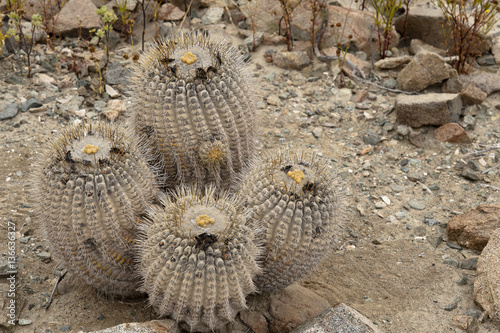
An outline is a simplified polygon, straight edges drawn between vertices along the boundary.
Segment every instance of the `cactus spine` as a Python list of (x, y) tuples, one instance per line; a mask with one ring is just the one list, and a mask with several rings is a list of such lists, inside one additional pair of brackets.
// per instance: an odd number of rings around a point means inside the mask
[(156, 157), (163, 165), (164, 172), (167, 176), (166, 187), (171, 189), (177, 184), (196, 183), (202, 186), (209, 183), (215, 183), (218, 188), (228, 189), (254, 152), (255, 114), (251, 100), (251, 80), (245, 69), (240, 55), (237, 50), (221, 39), (211, 37), (205, 34), (193, 32), (173, 36), (169, 39), (159, 41), (144, 53), (133, 70), (132, 82), (134, 126), (143, 139), (149, 142)]
[(88, 123), (69, 127), (65, 129), (48, 144), (39, 161), (39, 165), (35, 173), (35, 193), (40, 221), (52, 246), (52, 251), (73, 276), (109, 295), (130, 297), (138, 295), (137, 289), (138, 281), (133, 272), (135, 235), (138, 229), (139, 216), (145, 211), (146, 204), (153, 200), (156, 192), (153, 174), (143, 154), (139, 152), (135, 136), (112, 124)]
[(204, 188), (204, 194), (198, 189), (181, 187), (172, 198), (163, 198), (165, 208), (153, 207), (149, 213), (150, 223), (145, 227), (143, 238), (140, 244), (141, 251), (139, 271), (142, 276), (144, 289), (149, 295), (149, 300), (151, 304), (161, 316), (169, 316), (178, 321), (187, 323), (192, 331), (208, 331), (216, 329), (233, 320), (237, 313), (246, 307), (245, 295), (255, 291), (252, 279), (259, 270), (255, 260), (258, 250), (253, 241), (254, 233), (246, 225), (247, 211), (237, 204), (237, 199), (223, 192), (216, 196), (214, 187)]
[(343, 218), (343, 204), (341, 198), (342, 188), (336, 180), (326, 164), (313, 157), (285, 152), (280, 152), (270, 156), (262, 163), (256, 162), (250, 167), (243, 180), (240, 195), (251, 212), (251, 222), (264, 228), (261, 240), (264, 246), (263, 263), (263, 272), (254, 279), (260, 291), (273, 291), (287, 286), (298, 280), (315, 267), (335, 243)]

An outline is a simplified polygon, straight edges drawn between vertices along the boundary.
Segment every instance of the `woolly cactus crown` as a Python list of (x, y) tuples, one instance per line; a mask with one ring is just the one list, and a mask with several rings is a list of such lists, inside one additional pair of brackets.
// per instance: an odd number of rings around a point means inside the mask
[(196, 183), (201, 186), (213, 183), (219, 188), (228, 189), (253, 155), (255, 132), (255, 113), (252, 100), (252, 81), (245, 69), (241, 56), (238, 51), (222, 39), (203, 33), (192, 32), (174, 35), (167, 39), (160, 40), (143, 54), (133, 70), (132, 83), (134, 126), (137, 132), (151, 146), (167, 177), (166, 187), (171, 189), (180, 184)]

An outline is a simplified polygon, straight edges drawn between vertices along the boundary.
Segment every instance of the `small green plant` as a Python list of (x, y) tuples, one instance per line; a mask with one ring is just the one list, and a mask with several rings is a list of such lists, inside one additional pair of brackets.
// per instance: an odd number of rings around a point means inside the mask
[[(16, 11), (11, 11), (8, 15), (9, 19), (9, 28), (7, 32), (6, 37), (13, 37), (16, 41), (21, 49), (26, 55), (26, 60), (28, 68), (28, 78), (32, 77), (31, 76), (31, 55), (35, 41), (35, 34), (36, 30), (42, 27), (42, 19), (40, 14), (33, 14), (31, 21), (31, 30), (29, 34), (25, 34), (22, 28), (22, 17), (24, 13), (24, 9), (19, 9)], [(22, 73), (22, 65), (21, 68)]]
[(441, 9), (448, 22), (451, 27), (451, 32), (453, 40), (452, 54), (458, 56), (458, 60), (453, 64), (459, 73), (467, 73), (470, 67), (468, 65), (471, 61), (480, 55), (480, 47), (484, 41), (483, 37), (491, 30), (498, 20), (497, 14), (500, 10), (499, 1), (475, 0), (470, 1), (464, 0), (433, 0), (437, 6)]
[(393, 20), (395, 16), (398, 11), (402, 6), (404, 0), (370, 0), (370, 4), (372, 5), (375, 10), (375, 14), (374, 18), (377, 28), (378, 37), (379, 41), (379, 50), (380, 58), (384, 59), (391, 45), (391, 30), (393, 26)]
[(103, 6), (99, 9), (97, 9), (97, 14), (101, 16), (103, 23), (103, 27), (97, 30), (95, 33), (100, 39), (104, 38), (104, 45), (106, 53), (106, 62), (104, 67), (106, 67), (109, 61), (109, 45), (110, 33), (112, 29), (113, 24), (118, 18), (112, 9), (110, 9), (106, 6)]

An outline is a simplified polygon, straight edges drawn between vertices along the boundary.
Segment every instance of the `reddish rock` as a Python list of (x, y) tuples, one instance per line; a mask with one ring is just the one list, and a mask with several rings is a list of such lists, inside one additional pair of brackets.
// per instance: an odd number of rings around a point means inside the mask
[(55, 31), (57, 35), (65, 37), (77, 37), (81, 31), (82, 36), (88, 36), (91, 29), (100, 28), (101, 24), (101, 18), (96, 12), (97, 8), (91, 0), (70, 0), (61, 10), (55, 23), (55, 28), (50, 27), (47, 31)]
[[(487, 245), (484, 249), (479, 259), (477, 269), (477, 278), (474, 284), (474, 289), (473, 294), (475, 302), (483, 308), (494, 321), (500, 322), (500, 317), (494, 315), (499, 313), (500, 309), (500, 229), (497, 229), (491, 236), (491, 238)], [(497, 217), (500, 216), (500, 212), (497, 212)]]
[(463, 87), (460, 93), (462, 100), (465, 105), (468, 105), (481, 104), (487, 96), (487, 94), (476, 86), (475, 84), (471, 83), (469, 83), (469, 84)]
[(173, 21), (180, 20), (184, 17), (185, 13), (185, 12), (181, 10), (177, 7), (174, 5), (170, 3), (164, 3), (166, 4), (162, 5), (158, 13), (158, 20)]
[(292, 285), (270, 296), (270, 302), (269, 311), (273, 319), (270, 323), (270, 331), (284, 333), (290, 332), (298, 326), (308, 320), (313, 318), (330, 307), (329, 302), (312, 291), (296, 284)]
[(239, 313), (239, 315), (241, 319), (245, 324), (251, 328), (254, 333), (266, 333), (268, 332), (267, 325), (267, 321), (265, 317), (259, 312), (255, 311), (250, 311), (244, 310)]
[(453, 123), (449, 123), (444, 125), (443, 125), (437, 129), (434, 133), (434, 138), (442, 142), (459, 143), (464, 144), (468, 144), (472, 142), (466, 132), (459, 124)]
[(481, 204), (465, 213), (451, 218), (447, 227), (448, 238), (453, 241), (457, 241), (457, 243), (465, 247), (475, 250), (482, 250), (488, 242), (493, 231), (500, 228), (500, 202), (490, 204)]

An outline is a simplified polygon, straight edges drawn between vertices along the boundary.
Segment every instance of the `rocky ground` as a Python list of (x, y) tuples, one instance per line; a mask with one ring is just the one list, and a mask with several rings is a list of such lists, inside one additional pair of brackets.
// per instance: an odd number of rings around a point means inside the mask
[[(248, 66), (256, 82), (255, 94), (260, 136), (257, 147), (260, 156), (274, 149), (306, 150), (328, 161), (332, 168), (347, 185), (348, 218), (345, 224), (344, 247), (330, 255), (318, 269), (299, 283), (320, 296), (332, 306), (343, 303), (359, 311), (383, 332), (499, 332), (500, 324), (490, 319), (474, 301), (473, 293), (479, 249), (473, 250), (450, 240), (447, 230), (450, 220), (480, 204), (500, 202), (500, 156), (500, 95), (496, 93), (499, 74), (492, 55), (485, 56), (475, 73), (487, 73), (490, 90), (483, 95), (477, 91), (462, 93), (461, 102), (471, 98), (479, 99), (474, 105), (446, 106), (466, 132), (459, 135), (462, 144), (437, 141), (434, 136), (438, 126), (430, 126), (436, 116), (423, 113), (422, 127), (412, 129), (404, 124), (406, 115), (396, 101), (402, 98), (412, 98), (413, 106), (423, 99), (422, 94), (441, 93), (443, 81), (450, 92), (453, 79), (449, 76), (428, 84), (415, 95), (405, 95), (396, 90), (402, 67), (374, 69), (380, 85), (347, 78), (344, 87), (339, 86), (337, 63), (328, 64), (315, 61), (296, 65), (302, 69), (292, 69), (301, 55), (279, 54), (285, 59), (281, 67), (269, 62), (274, 52), (281, 53), (285, 45), (262, 45), (252, 54)], [(106, 77), (109, 88), (100, 96), (89, 86), (96, 74), (76, 76), (73, 65), (88, 50), (69, 37), (57, 41), (55, 50), (42, 43), (35, 46), (34, 78), (28, 80), (18, 71), (15, 56), (4, 53), (0, 61), (1, 84), (0, 109), (0, 197), (1, 235), (7, 234), (8, 222), (15, 222), (18, 271), (16, 278), (16, 332), (62, 332), (93, 331), (128, 322), (142, 322), (157, 318), (145, 300), (125, 301), (107, 299), (84, 287), (56, 297), (49, 310), (44, 310), (59, 271), (33, 211), (31, 173), (39, 153), (53, 133), (70, 124), (85, 119), (113, 120), (127, 125), (127, 71), (133, 59), (124, 60), (123, 53), (131, 54), (131, 46), (121, 41), (113, 50)], [(259, 302), (251, 302), (251, 311), (264, 313), (273, 331), (291, 331), (284, 323), (293, 312), (303, 313), (310, 303), (284, 314), (275, 309), (263, 309)], [(211, 32), (224, 34), (238, 46), (244, 38), (229, 22), (204, 25)], [(0, 243), (0, 277), (6, 277), (7, 245), (4, 239)], [(408, 46), (393, 50), (402, 55), (409, 55)], [(3, 315), (0, 319), (0, 329), (9, 329)], [(286, 296), (280, 295), (273, 300), (286, 304)], [(164, 23), (163, 28), (168, 29), (173, 23)]]

